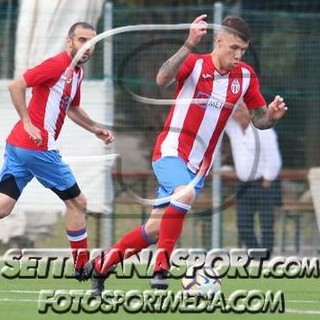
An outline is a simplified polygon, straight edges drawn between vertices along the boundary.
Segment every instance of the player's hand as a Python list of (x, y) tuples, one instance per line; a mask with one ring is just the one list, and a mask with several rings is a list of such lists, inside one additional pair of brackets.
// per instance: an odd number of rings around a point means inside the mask
[(107, 145), (114, 141), (115, 138), (114, 137), (112, 132), (111, 131), (100, 128), (97, 128), (95, 132), (95, 134), (99, 139), (103, 140), (106, 145)]
[(28, 134), (30, 139), (38, 146), (42, 144), (42, 140), (41, 131), (40, 129), (33, 125), (30, 119), (26, 119), (28, 120), (23, 120), (23, 125), (24, 129), (27, 133)]
[(203, 36), (207, 33), (208, 25), (206, 21), (203, 20), (207, 17), (207, 13), (202, 15), (198, 16), (191, 24), (189, 32), (189, 35), (186, 41), (186, 44), (191, 47), (195, 47), (201, 40)]
[(268, 116), (272, 121), (276, 121), (283, 117), (287, 111), (288, 109), (285, 104), (284, 100), (281, 96), (277, 95), (274, 99), (268, 106)]

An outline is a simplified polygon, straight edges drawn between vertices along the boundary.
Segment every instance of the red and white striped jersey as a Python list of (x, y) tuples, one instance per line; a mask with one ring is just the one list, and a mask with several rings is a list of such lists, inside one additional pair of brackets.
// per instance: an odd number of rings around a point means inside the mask
[(28, 106), (28, 110), (30, 118), (33, 124), (41, 130), (43, 143), (38, 147), (30, 138), (24, 129), (21, 120), (16, 124), (7, 138), (7, 142), (15, 146), (35, 150), (51, 150), (56, 149), (56, 140), (60, 133), (69, 106), (76, 107), (80, 105), (80, 87), (83, 76), (83, 68), (77, 67), (72, 71), (67, 72), (72, 60), (66, 51), (46, 60), (33, 68), (27, 70), (23, 75), (28, 87), (32, 87), (32, 96)]
[(214, 155), (220, 144), (226, 123), (238, 103), (243, 99), (249, 109), (259, 108), (267, 104), (260, 91), (259, 81), (254, 71), (248, 64), (241, 62), (230, 73), (220, 74), (215, 68), (210, 54), (199, 55), (189, 54), (176, 76), (177, 84), (174, 103), (171, 108), (163, 129), (157, 139), (153, 155), (153, 161), (165, 156), (180, 156), (186, 163), (190, 170), (196, 173), (201, 168), (202, 173), (208, 174), (213, 162)]

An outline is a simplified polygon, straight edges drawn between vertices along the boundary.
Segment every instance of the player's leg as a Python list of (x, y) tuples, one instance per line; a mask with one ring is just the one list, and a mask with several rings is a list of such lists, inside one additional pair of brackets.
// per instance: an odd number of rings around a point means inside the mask
[(5, 193), (10, 193), (10, 192), (4, 184), (8, 183), (6, 182), (8, 181), (0, 181), (0, 219), (1, 219), (9, 215), (12, 211), (16, 203), (16, 199), (12, 197), (14, 195), (8, 195)]
[(56, 150), (40, 151), (34, 152), (27, 150), (23, 150), (24, 159), (29, 169), (43, 186), (52, 190), (65, 203), (67, 211), (66, 214), (66, 233), (68, 238), (74, 261), (75, 271), (75, 275), (77, 279), (82, 280), (82, 270), (85, 264), (88, 260), (88, 250), (86, 224), (85, 218), (86, 208), (86, 198), (82, 193), (70, 168), (62, 159), (58, 151)]
[[(153, 168), (160, 185), (159, 192), (159, 198), (185, 190), (182, 196), (177, 199), (171, 201), (164, 212), (160, 225), (156, 259), (154, 269), (154, 274), (151, 283), (151, 287), (159, 289), (166, 289), (168, 285), (166, 278), (166, 274), (170, 268), (170, 257), (175, 246), (181, 234), (185, 218), (186, 215), (195, 199), (196, 191), (194, 188), (190, 189), (185, 187), (191, 182), (195, 175), (191, 173), (182, 159), (175, 157), (169, 157), (160, 159), (153, 163)], [(204, 182), (204, 178), (199, 185), (198, 189), (202, 188)]]
[[(194, 190), (190, 190), (182, 197), (177, 200), (172, 200), (167, 208), (164, 213), (162, 218), (159, 231), (158, 248), (158, 252), (155, 265), (154, 271), (156, 272), (160, 270), (169, 270), (169, 259), (174, 248), (181, 234), (185, 218), (187, 213), (190, 209), (193, 202), (195, 198), (195, 194)], [(182, 185), (176, 188), (173, 193), (176, 193), (186, 188), (188, 184)]]
[(65, 180), (68, 176), (69, 183), (65, 181), (68, 185), (72, 183), (74, 184), (70, 187), (60, 184), (50, 189), (58, 195), (60, 199), (64, 201), (66, 208), (65, 220), (66, 222), (66, 234), (69, 241), (70, 248), (72, 249), (72, 254), (74, 262), (75, 272), (75, 277), (79, 280), (85, 280), (85, 276), (83, 274), (83, 269), (89, 258), (87, 235), (86, 222), (85, 215), (86, 217), (87, 203), (86, 198), (80, 190), (70, 169), (66, 168), (64, 174)]
[[(167, 274), (170, 268), (170, 258), (182, 231), (185, 218), (187, 213), (190, 209), (196, 194), (189, 190), (183, 197), (178, 200), (172, 200), (163, 215), (160, 226), (156, 257), (154, 268), (153, 278), (151, 280), (151, 287), (157, 289), (165, 289), (168, 287)], [(178, 192), (187, 186), (183, 185), (176, 188), (174, 192)]]
[[(177, 207), (182, 207), (185, 214), (186, 203), (192, 202), (194, 199), (193, 189), (178, 200), (173, 201), (169, 205), (165, 204), (156, 205), (152, 211), (150, 217), (145, 225), (136, 227), (121, 237), (121, 239), (111, 248), (105, 251), (103, 255), (96, 258), (91, 262), (86, 265), (88, 273), (93, 270), (94, 274), (92, 281), (93, 295), (100, 295), (104, 288), (104, 278), (112, 267), (124, 259), (132, 255), (137, 253), (151, 244), (155, 243), (160, 229), (165, 228), (162, 238), (161, 248), (170, 254), (171, 253), (182, 230), (184, 215), (181, 215), (180, 209), (176, 210)], [(173, 193), (175, 188), (177, 192), (181, 188), (176, 188), (176, 181), (174, 182), (161, 182), (162, 185), (166, 184), (166, 189), (170, 184), (170, 190), (167, 195), (162, 186), (159, 190), (159, 199)], [(179, 178), (178, 169), (174, 169), (176, 165), (185, 167), (181, 159), (177, 158), (173, 160), (169, 160), (170, 164), (166, 164)], [(182, 169), (184, 177), (178, 180), (188, 184), (191, 180), (190, 174), (187, 169)], [(159, 261), (167, 258), (167, 253), (164, 257), (158, 256)], [(164, 213), (169, 215), (169, 220), (163, 218)], [(163, 180), (163, 178), (159, 178), (159, 171), (157, 174), (158, 181)], [(167, 171), (166, 176), (175, 176)], [(166, 226), (166, 222), (169, 222), (169, 226)], [(163, 263), (159, 262), (160, 266)]]
[(56, 189), (52, 189), (64, 202), (66, 206), (66, 212), (65, 216), (66, 226), (66, 233), (72, 253), (75, 269), (75, 275), (78, 280), (83, 280), (83, 269), (89, 258), (87, 235), (86, 224), (86, 217), (87, 203), (86, 198), (79, 188), (77, 184), (75, 184), (69, 189), (63, 190), (59, 190), (58, 193)]
[(92, 272), (92, 294), (98, 296), (103, 292), (105, 279), (108, 275), (110, 270), (120, 262), (139, 252), (143, 249), (148, 247), (152, 244), (156, 243), (160, 223), (164, 208), (154, 208), (152, 211), (148, 220), (145, 225), (138, 226), (132, 229), (123, 235), (118, 242), (91, 261), (88, 262), (85, 267), (86, 272), (89, 276)]
[(152, 244), (156, 243), (159, 226), (164, 209), (162, 208), (156, 208), (152, 210), (152, 211), (148, 220), (145, 225), (140, 225), (132, 229), (123, 235), (117, 243), (116, 243), (110, 248), (106, 250), (100, 255), (94, 259), (94, 268), (100, 275), (105, 276), (107, 275), (110, 269), (120, 262), (139, 252), (143, 249), (148, 247)]
[(4, 158), (4, 163), (0, 173), (0, 219), (5, 217), (10, 214), (14, 207), (17, 201), (20, 196), (22, 191), (26, 185), (33, 177), (33, 176), (25, 167), (23, 163), (23, 158), (20, 160), (20, 156), (15, 147), (8, 144), (6, 146)]
[(115, 266), (118, 263), (124, 260), (157, 242), (160, 226), (163, 222), (162, 216), (166, 211), (166, 207), (157, 207), (152, 210), (149, 218), (145, 225), (141, 225), (131, 230), (123, 235), (117, 243), (113, 245), (110, 249), (106, 250), (103, 254), (99, 256), (94, 259), (94, 269), (101, 275), (106, 276), (111, 268)]

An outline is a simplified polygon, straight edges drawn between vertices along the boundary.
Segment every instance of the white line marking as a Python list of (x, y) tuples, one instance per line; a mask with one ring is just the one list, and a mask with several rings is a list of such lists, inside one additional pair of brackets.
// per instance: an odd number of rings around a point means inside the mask
[(305, 310), (291, 309), (287, 309), (286, 308), (285, 313), (289, 313), (304, 314), (313, 314), (320, 315), (320, 310)]
[(15, 293), (30, 294), (36, 294), (40, 293), (40, 290), (0, 290), (0, 293)]
[(293, 303), (303, 303), (316, 304), (320, 304), (320, 301), (318, 300), (286, 300), (286, 302)]
[(37, 302), (35, 303), (42, 302), (46, 302), (45, 300), (41, 301), (40, 301), (37, 299), (15, 299), (11, 298), (13, 299), (7, 298), (0, 298), (0, 302)]

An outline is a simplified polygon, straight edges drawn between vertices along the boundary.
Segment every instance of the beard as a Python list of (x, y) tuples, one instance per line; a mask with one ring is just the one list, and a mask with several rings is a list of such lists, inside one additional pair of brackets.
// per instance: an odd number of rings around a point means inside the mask
[[(83, 54), (78, 61), (77, 64), (83, 64), (89, 60), (91, 55), (90, 52), (87, 51), (83, 53)], [(76, 50), (74, 47), (71, 52), (71, 57), (74, 58), (78, 52), (80, 50)]]

